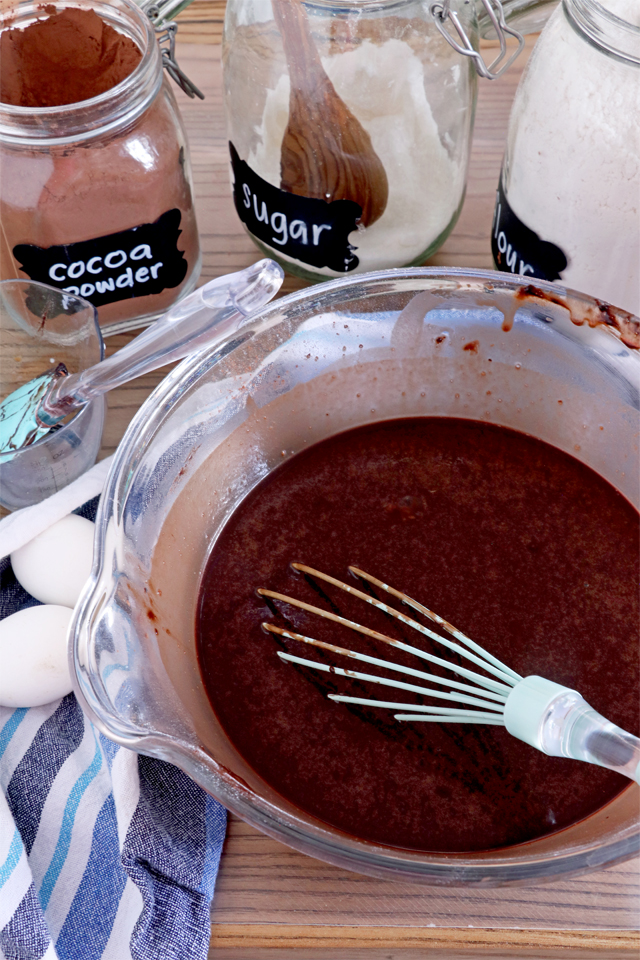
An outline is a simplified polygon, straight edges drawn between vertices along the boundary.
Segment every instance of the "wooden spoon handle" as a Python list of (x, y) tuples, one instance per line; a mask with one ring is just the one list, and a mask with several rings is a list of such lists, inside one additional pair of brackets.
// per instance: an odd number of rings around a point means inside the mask
[(328, 81), (327, 75), (322, 66), (319, 54), (311, 33), (307, 16), (300, 0), (272, 0), (274, 18), (282, 39), (292, 84), (298, 88), (305, 87), (312, 91), (320, 73)]

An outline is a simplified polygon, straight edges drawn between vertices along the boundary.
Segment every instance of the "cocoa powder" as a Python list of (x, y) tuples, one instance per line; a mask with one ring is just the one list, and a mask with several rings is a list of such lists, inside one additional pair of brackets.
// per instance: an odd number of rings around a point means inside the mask
[(67, 8), (58, 12), (52, 4), (41, 7), (47, 16), (30, 24), (25, 29), (11, 28), (3, 31), (0, 37), (0, 101), (16, 106), (42, 108), (75, 103), (95, 97), (115, 86), (131, 74), (140, 61), (142, 54), (137, 45), (105, 22), (90, 9)]

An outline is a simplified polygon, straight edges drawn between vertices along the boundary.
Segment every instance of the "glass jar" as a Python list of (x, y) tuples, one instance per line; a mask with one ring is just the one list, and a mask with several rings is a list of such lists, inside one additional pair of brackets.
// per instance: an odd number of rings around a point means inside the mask
[(511, 114), (505, 157), (498, 192), (492, 235), (493, 253), (497, 269), (561, 282), (640, 315), (640, 4), (634, 0), (563, 0), (540, 36), (518, 88)]
[[(223, 43), (223, 72), (235, 206), (244, 226), (258, 247), (293, 273), (313, 281), (359, 271), (421, 263), (440, 247), (458, 219), (464, 196), (476, 97), (476, 73), (470, 60), (461, 58), (443, 37), (425, 0), (316, 0), (292, 4), (287, 0), (238, 0), (227, 4)], [(376, 209), (368, 222), (362, 207), (340, 188), (362, 171), (353, 140), (370, 162), (365, 172)], [(297, 136), (307, 166), (292, 187), (290, 154), (286, 158), (283, 143), (286, 132)], [(451, 5), (468, 35), (477, 43), (475, 5), (456, 0)]]
[[(89, 300), (97, 309), (101, 328), (112, 331), (132, 328), (165, 311), (174, 301), (195, 287), (201, 265), (187, 140), (173, 92), (163, 74), (162, 57), (151, 21), (131, 0), (74, 0), (73, 7), (91, 9), (105, 22), (135, 42), (143, 56), (129, 77), (97, 97), (63, 106), (36, 108), (0, 104), (0, 279), (30, 277)], [(0, 28), (22, 28), (43, 17), (43, 6), (27, 0), (13, 7)]]

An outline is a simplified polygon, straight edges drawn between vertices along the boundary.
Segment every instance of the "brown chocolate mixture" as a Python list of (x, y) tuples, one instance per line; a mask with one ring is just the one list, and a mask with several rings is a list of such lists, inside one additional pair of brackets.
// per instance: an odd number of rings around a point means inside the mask
[(58, 13), (52, 4), (41, 8), (48, 16), (32, 23), (24, 29), (13, 28), (5, 29), (0, 36), (0, 102), (24, 107), (51, 107), (83, 101), (99, 95), (115, 86), (131, 74), (141, 59), (141, 51), (133, 41), (118, 32), (91, 10), (67, 7)]
[(213, 709), (236, 748), (263, 779), (300, 808), (347, 833), (392, 846), (433, 851), (474, 851), (521, 843), (558, 830), (585, 817), (616, 796), (629, 782), (617, 774), (572, 760), (547, 757), (497, 727), (398, 723), (387, 710), (339, 705), (325, 698), (328, 692), (420, 703), (421, 697), (284, 663), (276, 654), (282, 647), (301, 657), (354, 668), (353, 663), (293, 640), (284, 641), (261, 630), (263, 620), (292, 625), (296, 632), (421, 668), (415, 659), (280, 603), (268, 606), (254, 591), (261, 586), (299, 597), (450, 659), (450, 654), (358, 600), (294, 573), (289, 562), (301, 561), (345, 580), (349, 563), (359, 566), (435, 610), (524, 676), (535, 673), (579, 690), (591, 705), (622, 728), (639, 733), (638, 567), (639, 545), (638, 513), (613, 487), (574, 458), (530, 436), (469, 420), (419, 418), (384, 422), (351, 430), (302, 451), (263, 480), (232, 515), (214, 546), (202, 581), (197, 629), (201, 671)]

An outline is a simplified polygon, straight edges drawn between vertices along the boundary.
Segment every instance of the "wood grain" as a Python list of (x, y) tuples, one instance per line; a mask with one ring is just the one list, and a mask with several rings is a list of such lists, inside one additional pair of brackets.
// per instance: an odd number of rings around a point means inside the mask
[(490, 956), (497, 957), (575, 958), (636, 957), (640, 954), (640, 938), (637, 933), (640, 898), (640, 863), (636, 860), (593, 874), (548, 884), (500, 889), (426, 887), (363, 877), (311, 859), (268, 838), (241, 821), (231, 817), (212, 912), (211, 960), (234, 957), (238, 960), (304, 958), (351, 960), (389, 958)]
[(222, 34), (226, 5), (226, 0), (194, 0), (188, 8), (176, 18), (179, 25), (179, 37), (180, 43), (202, 43), (221, 44)]
[(381, 928), (406, 927), (444, 927), (524, 929), (615, 932), (632, 931), (638, 928), (640, 897), (640, 862), (635, 859), (602, 871), (547, 883), (503, 888), (423, 886), (419, 884), (373, 879), (311, 859), (266, 836), (233, 816), (229, 823), (212, 916), (215, 924), (255, 923), (327, 925), (343, 924)]
[(481, 958), (495, 960), (566, 960), (571, 957), (587, 960), (628, 960), (638, 957), (638, 944), (634, 937), (622, 934), (603, 936), (589, 932), (551, 931), (533, 934), (522, 931), (443, 929), (437, 931), (424, 928), (398, 929), (392, 930), (373, 927), (348, 928), (337, 926), (323, 927), (265, 924), (239, 928), (234, 926), (214, 928), (208, 960), (353, 960), (465, 960)]

